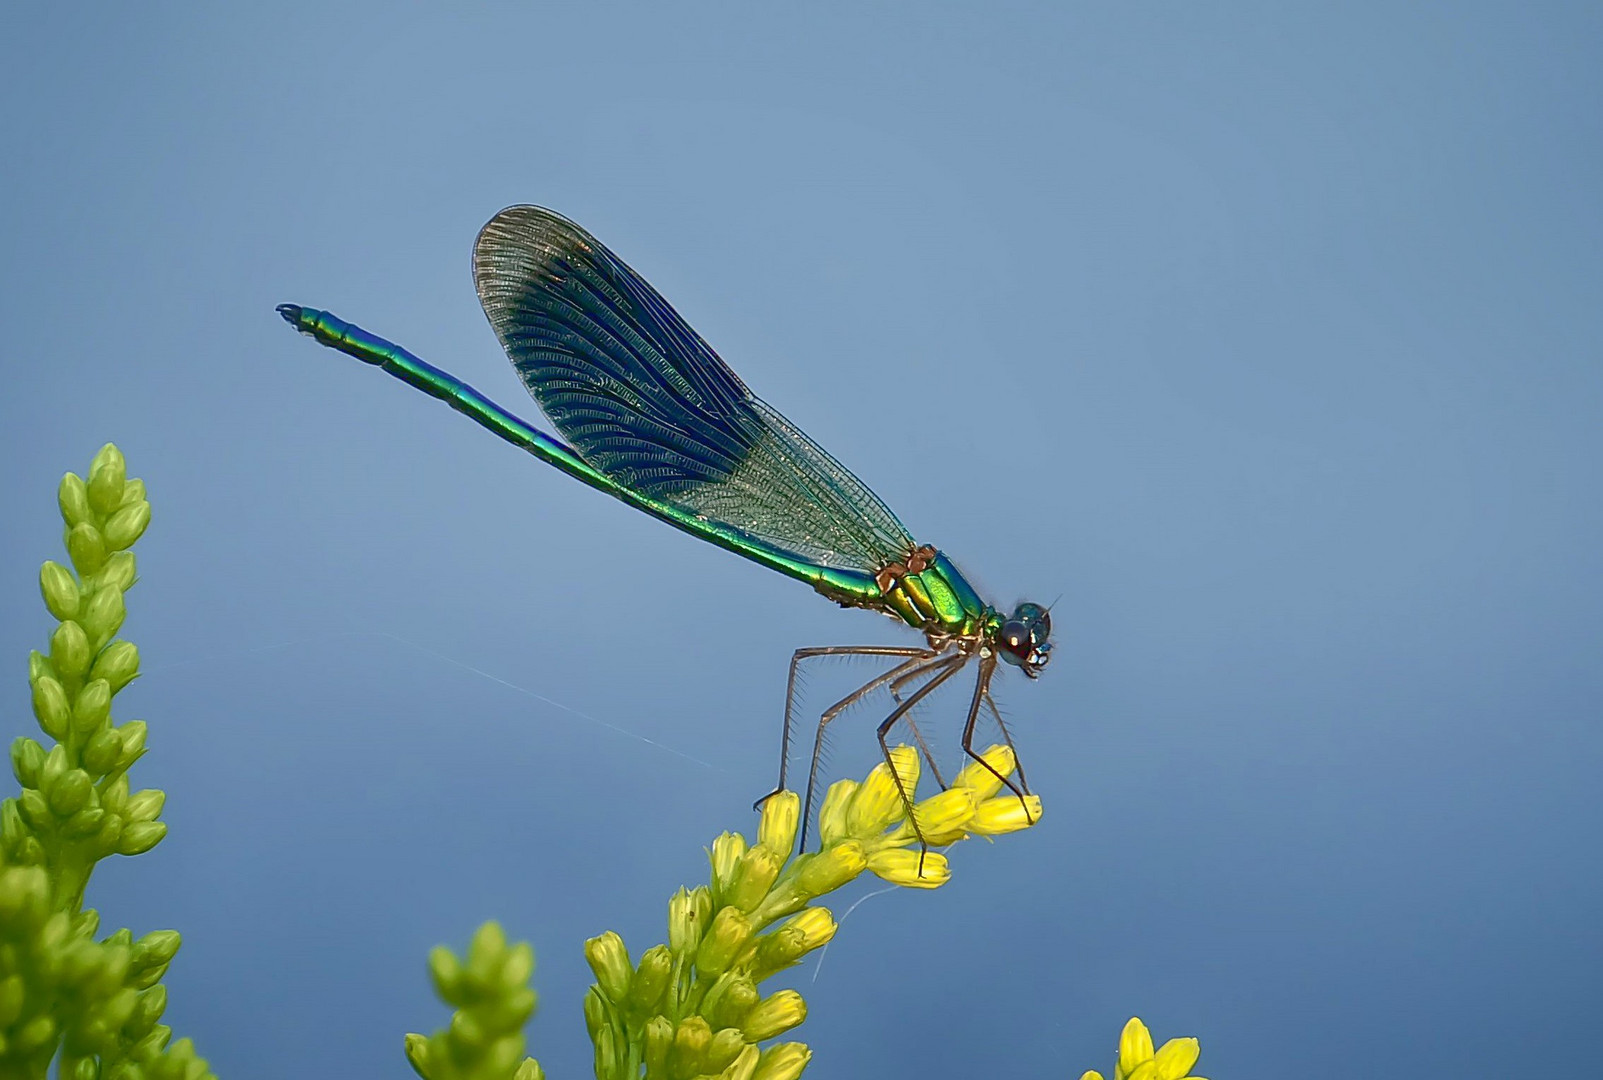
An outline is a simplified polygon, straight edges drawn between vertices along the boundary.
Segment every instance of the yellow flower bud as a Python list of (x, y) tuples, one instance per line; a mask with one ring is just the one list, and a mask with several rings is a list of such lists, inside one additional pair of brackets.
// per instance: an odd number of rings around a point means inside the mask
[(780, 791), (768, 798), (763, 804), (758, 835), (759, 843), (783, 857), (789, 855), (793, 849), (799, 822), (800, 798), (794, 791)]
[(1027, 795), (1022, 799), (1010, 793), (985, 800), (979, 804), (968, 827), (969, 832), (979, 835), (999, 835), (1028, 828), (1040, 820), (1042, 809), (1041, 798), (1036, 795)]
[[(718, 1073), (729, 1067), (749, 1046), (741, 1030), (735, 1027), (725, 1027), (714, 1033), (706, 1052), (703, 1067), (705, 1071)], [(751, 1056), (754, 1067), (757, 1055), (754, 1050)]]
[(955, 786), (915, 805), (915, 818), (927, 843), (933, 846), (944, 846), (963, 838), (967, 833), (966, 827), (974, 815), (978, 802), (973, 791), (967, 787)]
[(680, 1022), (675, 1029), (673, 1042), (668, 1055), (668, 1069), (671, 1076), (693, 1077), (705, 1071), (703, 1066), (712, 1038), (712, 1032), (707, 1020), (700, 1016), (690, 1016)]
[(606, 931), (602, 935), (586, 940), (584, 947), (585, 956), (592, 969), (603, 992), (610, 1001), (620, 1005), (625, 1001), (632, 973), (632, 964), (622, 939), (616, 932)]
[(727, 970), (740, 950), (744, 947), (753, 930), (752, 922), (738, 907), (726, 906), (717, 912), (697, 951), (696, 966), (698, 973), (704, 977), (714, 977)]
[(819, 813), (819, 833), (821, 846), (826, 847), (848, 836), (848, 812), (858, 787), (855, 780), (843, 779), (830, 785)]
[[(853, 797), (847, 816), (849, 832), (855, 836), (868, 836), (879, 832), (905, 815), (904, 793), (907, 799), (914, 798), (919, 774), (919, 762), (916, 751), (904, 745), (890, 751), (890, 762), (875, 766)], [(895, 774), (891, 772), (894, 764)]]
[(867, 864), (867, 858), (862, 844), (855, 840), (844, 840), (817, 853), (797, 874), (797, 884), (804, 893), (810, 897), (821, 896), (845, 884), (860, 874)]
[(811, 1051), (805, 1044), (797, 1042), (775, 1044), (763, 1052), (756, 1070), (750, 1080), (797, 1080), (810, 1061)]
[(1015, 769), (1016, 761), (1013, 750), (1005, 745), (992, 745), (980, 755), (989, 768), (979, 762), (971, 761), (960, 771), (954, 781), (954, 786), (964, 786), (975, 792), (979, 802), (993, 796), (1004, 786), (1001, 777), (1006, 777)]
[(736, 870), (742, 857), (747, 852), (747, 843), (742, 835), (725, 831), (715, 839), (709, 851), (712, 887), (715, 898), (724, 903), (728, 903), (728, 892), (734, 882)]
[(786, 855), (775, 851), (766, 844), (761, 844), (746, 852), (737, 869), (734, 880), (726, 898), (726, 902), (748, 913), (760, 904), (777, 878)]
[(740, 1028), (748, 1041), (760, 1042), (774, 1037), (797, 1026), (805, 1020), (807, 1011), (804, 999), (796, 990), (786, 989), (777, 992), (764, 999), (751, 1009), (744, 1019)]
[(904, 848), (888, 848), (876, 852), (868, 859), (868, 869), (883, 880), (896, 885), (919, 888), (937, 888), (950, 878), (950, 868), (945, 856), (938, 852)]

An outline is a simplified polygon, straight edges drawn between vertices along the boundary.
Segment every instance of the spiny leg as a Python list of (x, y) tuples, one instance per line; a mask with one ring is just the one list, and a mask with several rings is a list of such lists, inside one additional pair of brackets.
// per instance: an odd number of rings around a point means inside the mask
[(1013, 751), (1015, 766), (1019, 779), (1019, 783), (1026, 795), (1031, 794), (1022, 765), (1022, 761), (1012, 741), (1010, 733), (997, 705), (986, 687), (985, 701), (991, 711), (1004, 740), (1009, 749)]
[(798, 850), (804, 850), (814, 797), (825, 730), (829, 723), (845, 710), (904, 671), (924, 671), (947, 660), (922, 649), (919, 654), (874, 678), (825, 710), (821, 716), (817, 728), (804, 801)]
[(901, 703), (896, 708), (878, 727), (877, 736), (884, 757), (901, 797), (908, 822), (919, 839), (921, 849), (918, 875), (922, 876), (923, 858), (928, 850), (928, 844), (916, 819), (913, 801), (895, 765), (886, 740), (888, 733), (898, 720), (944, 682), (959, 671), (970, 660), (967, 655), (959, 654), (948, 659), (944, 657), (931, 662), (932, 666), (937, 663), (945, 665), (938, 673)]
[[(939, 766), (926, 740), (912, 715), (908, 714), (904, 719), (931, 773), (942, 790), (947, 788)], [(888, 687), (895, 702), (899, 705), (903, 700), (902, 695), (907, 686), (928, 674), (928, 668), (908, 672), (892, 680)]]
[[(805, 660), (822, 656), (839, 655), (871, 655), (927, 658), (935, 654), (930, 650), (911, 647), (869, 646), (830, 646), (801, 648), (794, 652), (789, 668), (782, 734), (782, 748), (778, 782), (776, 788), (753, 803), (753, 810), (760, 808), (765, 801), (785, 789), (797, 677), (800, 664)], [(891, 673), (899, 672), (909, 664), (904, 663), (893, 668)]]
[[(969, 758), (977, 762), (1019, 798), (1030, 823), (1035, 823), (1026, 800), (1027, 786), (1022, 789), (1009, 778), (997, 770), (972, 748), (972, 742), (982, 702), (989, 702), (1004, 738), (1013, 754), (1016, 766), (1018, 756), (994, 703), (989, 697), (989, 684), (995, 670), (996, 660), (994, 656), (982, 658), (962, 738), (962, 750)], [(1019, 780), (1023, 781), (1023, 775), (1021, 771)]]

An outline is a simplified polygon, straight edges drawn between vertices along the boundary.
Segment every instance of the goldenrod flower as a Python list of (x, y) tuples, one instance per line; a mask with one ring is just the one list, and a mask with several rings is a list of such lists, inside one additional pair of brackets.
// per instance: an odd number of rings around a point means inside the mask
[[(1132, 1017), (1122, 1031), (1113, 1080), (1205, 1080), (1189, 1074), (1200, 1054), (1198, 1039), (1193, 1038), (1173, 1038), (1155, 1051), (1149, 1031), (1139, 1018)], [(1101, 1073), (1091, 1070), (1082, 1074), (1081, 1080), (1104, 1080)]]

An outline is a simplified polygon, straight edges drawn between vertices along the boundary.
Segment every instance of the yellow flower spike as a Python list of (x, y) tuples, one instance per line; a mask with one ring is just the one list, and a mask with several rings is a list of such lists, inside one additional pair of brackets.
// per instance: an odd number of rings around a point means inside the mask
[(1043, 806), (1038, 795), (1028, 795), (1022, 800), (1010, 793), (980, 802), (968, 826), (968, 831), (974, 834), (987, 836), (1000, 835), (1028, 828), (1040, 820)]
[(819, 813), (819, 832), (821, 845), (827, 847), (848, 835), (847, 814), (859, 785), (852, 779), (844, 779), (830, 785)]
[(950, 868), (946, 857), (939, 852), (905, 848), (887, 848), (876, 852), (868, 858), (868, 870), (889, 883), (906, 887), (933, 889), (945, 883), (950, 877)]
[(752, 1045), (746, 1045), (733, 1062), (719, 1074), (719, 1080), (751, 1080), (755, 1072), (760, 1059), (760, 1053), (757, 1047)]
[[(853, 797), (847, 812), (847, 830), (854, 836), (869, 836), (881, 831), (904, 815), (903, 793), (910, 799), (914, 796), (919, 776), (919, 761), (915, 750), (904, 744), (890, 750), (890, 762), (875, 766)], [(896, 775), (890, 771), (893, 763)]]
[(797, 793), (788, 790), (775, 793), (763, 803), (757, 841), (782, 857), (790, 854), (794, 846), (800, 816), (800, 798)]

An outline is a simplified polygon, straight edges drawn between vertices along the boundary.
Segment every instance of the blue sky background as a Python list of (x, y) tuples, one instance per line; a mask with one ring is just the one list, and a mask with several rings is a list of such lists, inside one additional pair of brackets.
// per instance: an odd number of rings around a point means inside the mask
[[(54, 481), (116, 439), (156, 506), (125, 633), (141, 645), (148, 674), (119, 698), (119, 716), (149, 720), (152, 750), (137, 778), (168, 790), (169, 839), (149, 857), (103, 864), (90, 894), (110, 925), (183, 930), (168, 1016), (228, 1078), (406, 1074), (401, 1033), (438, 1027), (423, 958), (493, 916), (536, 946), (542, 1007), (529, 1039), (552, 1077), (588, 1076), (582, 938), (615, 927), (637, 950), (662, 938), (666, 896), (706, 874), (702, 847), (722, 828), (751, 829), (750, 801), (772, 782), (784, 664), (802, 644), (909, 641), (911, 635), (631, 512), (521, 455), (422, 395), (293, 335), (272, 312), (284, 300), (325, 307), (402, 343), (521, 412), (534, 413), (481, 316), (467, 270), (475, 230), (502, 205), (538, 201), (577, 219), (643, 272), (755, 388), (871, 483), (919, 537), (947, 549), (998, 604), (1057, 598), (1058, 659), (1037, 685), (1009, 678), (1002, 692), (1048, 817), (1032, 834), (954, 851), (955, 879), (938, 893), (877, 895), (853, 910), (822, 968), (803, 967), (815, 1076), (1066, 1077), (1110, 1065), (1118, 1027), (1137, 1012), (1162, 1036), (1198, 1034), (1211, 1078), (1510, 1075), (1578, 1052), (1603, 1002), (1600, 843), (1603, 321), (1603, 20), (1596, 5), (807, 5), (477, 6), (451, 10), (285, 4), (17, 9), (0, 44), (0, 318), (0, 654), (10, 658), (6, 737), (32, 729), (21, 663), (48, 633), (35, 570), (59, 552)], [(872, 760), (868, 714), (834, 740), (843, 772)]]

